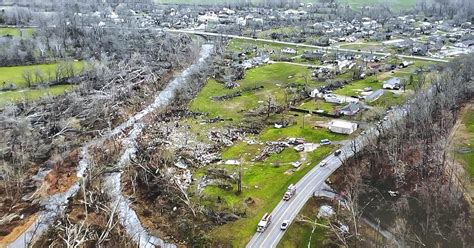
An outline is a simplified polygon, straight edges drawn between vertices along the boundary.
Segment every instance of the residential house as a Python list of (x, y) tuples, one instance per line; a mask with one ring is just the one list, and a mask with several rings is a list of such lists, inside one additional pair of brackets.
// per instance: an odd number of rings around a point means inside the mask
[(383, 86), (381, 86), (385, 89), (397, 90), (400, 89), (401, 85), (401, 79), (397, 77), (393, 78), (392, 78), (383, 82)]
[(353, 123), (348, 121), (340, 120), (333, 120), (329, 123), (328, 128), (331, 132), (343, 134), (351, 134), (355, 131), (357, 130), (357, 123)]
[(343, 115), (350, 116), (357, 114), (360, 110), (361, 108), (360, 104), (352, 102), (350, 103), (339, 110), (339, 113)]
[(375, 101), (381, 97), (384, 93), (384, 90), (382, 89), (380, 89), (375, 91), (369, 95), (366, 96), (365, 99), (367, 102), (371, 102)]

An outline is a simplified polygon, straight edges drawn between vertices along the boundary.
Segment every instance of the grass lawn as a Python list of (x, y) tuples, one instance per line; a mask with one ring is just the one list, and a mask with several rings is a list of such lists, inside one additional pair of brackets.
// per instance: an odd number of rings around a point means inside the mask
[(474, 102), (469, 103), (461, 114), (462, 124), (456, 132), (454, 140), (454, 149), (456, 149), (455, 157), (463, 163), (465, 167), (467, 173), (471, 179), (474, 179)]
[(379, 51), (383, 50), (384, 47), (379, 43), (373, 43), (367, 42), (369, 43), (358, 44), (360, 43), (346, 43), (340, 44), (340, 48), (347, 49), (357, 50), (366, 51)]
[[(40, 70), (46, 79), (49, 75), (53, 76), (55, 71), (57, 67), (61, 63), (57, 63), (53, 64), (46, 64), (34, 65), (22, 66), (4, 67), (0, 67), (0, 87), (4, 87), (4, 85), (9, 84), (14, 84), (18, 88), (23, 88), (28, 86), (23, 77), (24, 71), (30, 71), (34, 73), (36, 70)], [(76, 61), (78, 62), (73, 62), (73, 66), (78, 74), (84, 67), (84, 62)]]
[[(234, 121), (240, 121), (243, 117), (243, 111), (247, 111), (258, 107), (265, 104), (264, 102), (271, 96), (274, 101), (281, 104), (285, 102), (285, 91), (284, 86), (292, 82), (302, 83), (304, 80), (304, 75), (310, 72), (305, 67), (285, 64), (272, 64), (248, 70), (243, 80), (238, 81), (240, 87), (233, 89), (226, 89), (223, 84), (211, 79), (198, 95), (191, 103), (190, 110), (209, 113), (210, 117), (215, 117), (219, 116), (225, 118), (233, 118)], [(257, 91), (243, 93), (242, 95), (229, 100), (221, 101), (214, 101), (210, 97), (225, 95), (242, 89), (255, 87), (258, 86), (263, 86), (264, 88)], [(291, 79), (287, 78), (292, 75)]]
[[(319, 205), (316, 199), (312, 197), (305, 205), (300, 212), (294, 222), (290, 224), (289, 228), (286, 230), (284, 235), (277, 247), (280, 248), (292, 248), (307, 247), (311, 236), (311, 248), (325, 247), (327, 228), (317, 226), (312, 236), (311, 235), (312, 229), (312, 225), (306, 222), (298, 221), (298, 218), (309, 218), (313, 220), (315, 219), (319, 210)], [(323, 221), (318, 221), (318, 223), (323, 224)]]
[(6, 91), (0, 92), (0, 106), (6, 105), (7, 103), (14, 102), (19, 102), (24, 100), (31, 101), (37, 100), (45, 96), (56, 96), (61, 94), (68, 90), (72, 89), (75, 86), (67, 85), (57, 85), (51, 87), (36, 89), (28, 89), (12, 91)]
[(352, 96), (357, 95), (361, 92), (362, 92), (364, 88), (369, 87), (370, 87), (374, 90), (376, 90), (382, 88), (382, 83), (378, 80), (377, 80), (375, 76), (371, 76), (361, 80), (357, 80), (333, 92), (335, 93), (335, 94), (348, 96)]
[[(235, 194), (235, 184), (230, 192), (215, 186), (210, 186), (206, 188), (205, 193), (210, 197), (212, 202), (217, 202), (218, 197), (221, 199), (223, 207), (244, 208), (246, 213), (247, 217), (224, 225), (217, 228), (210, 233), (212, 237), (225, 245), (235, 247), (244, 247), (255, 232), (258, 221), (264, 213), (272, 210), (278, 203), (281, 199), (289, 184), (295, 183), (305, 175), (315, 165), (333, 150), (333, 146), (325, 146), (319, 148), (311, 154), (311, 161), (310, 165), (302, 165), (300, 169), (290, 174), (284, 173), (293, 167), (289, 165), (272, 166), (266, 161), (272, 161), (277, 160), (276, 156), (285, 156), (292, 157), (291, 152), (283, 155), (273, 155), (263, 162), (257, 163), (244, 163), (243, 192), (239, 195)], [(246, 205), (245, 200), (250, 198), (255, 202), (251, 204)]]
[(314, 115), (304, 117), (305, 127), (303, 128), (303, 114), (300, 113), (298, 117), (295, 117), (296, 123), (288, 127), (278, 129), (273, 127), (269, 127), (263, 131), (260, 137), (262, 141), (270, 141), (285, 140), (292, 137), (304, 138), (306, 142), (319, 143), (321, 139), (329, 139), (333, 141), (337, 141), (342, 140), (347, 138), (347, 136), (339, 134), (332, 133), (325, 129), (321, 128), (314, 128), (315, 121), (326, 120)]
[(6, 36), (9, 35), (15, 37), (31, 37), (33, 33), (33, 29), (29, 28), (12, 28), (6, 27), (4, 28), (0, 28), (0, 37)]
[[(286, 47), (288, 47), (293, 48), (297, 50), (297, 54), (296, 55), (300, 55), (304, 53), (305, 50), (310, 50), (309, 48), (305, 47), (301, 47), (293, 45), (288, 45), (280, 44), (258, 40), (249, 40), (245, 39), (233, 38), (229, 43), (227, 48), (232, 51), (237, 52), (241, 52), (245, 48), (251, 48), (256, 47), (259, 49), (265, 49), (269, 51), (273, 50), (276, 53), (280, 53), (280, 50)], [(286, 56), (290, 57), (295, 56), (295, 55), (287, 54)]]
[(323, 110), (327, 113), (333, 113), (336, 108), (339, 108), (343, 106), (344, 105), (340, 105), (334, 104), (324, 101), (324, 99), (315, 99), (317, 100), (312, 99), (310, 100), (305, 102), (299, 106), (299, 108), (312, 111), (319, 110)]

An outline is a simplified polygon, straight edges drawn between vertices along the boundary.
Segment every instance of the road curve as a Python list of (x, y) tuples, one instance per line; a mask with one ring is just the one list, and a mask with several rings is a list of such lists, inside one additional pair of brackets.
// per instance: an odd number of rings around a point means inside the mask
[(354, 149), (357, 151), (361, 146), (363, 138), (359, 137), (352, 141), (347, 142), (340, 148), (342, 152), (339, 156), (331, 155), (326, 158), (327, 164), (326, 166), (322, 167), (318, 164), (309, 172), (296, 184), (297, 190), (295, 195), (288, 201), (281, 201), (272, 212), (272, 222), (268, 228), (262, 233), (256, 233), (247, 245), (247, 248), (275, 247), (283, 236), (285, 232), (280, 230), (281, 223), (285, 220), (290, 220), (290, 223), (294, 221), (299, 212), (315, 191), (321, 188), (328, 177), (343, 164), (343, 161), (352, 156), (354, 152), (352, 148), (352, 142), (356, 142), (358, 149)]

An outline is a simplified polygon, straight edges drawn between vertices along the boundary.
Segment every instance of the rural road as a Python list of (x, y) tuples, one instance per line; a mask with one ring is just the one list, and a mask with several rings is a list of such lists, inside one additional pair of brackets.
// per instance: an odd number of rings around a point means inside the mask
[[(174, 33), (184, 33), (197, 35), (218, 37), (233, 38), (247, 40), (258, 41), (277, 44), (293, 46), (310, 48), (315, 49), (319, 49), (333, 51), (339, 51), (356, 53), (361, 54), (369, 54), (381, 56), (389, 56), (391, 53), (385, 53), (364, 51), (360, 51), (352, 49), (347, 49), (336, 47), (326, 47), (297, 43), (288, 42), (273, 40), (256, 38), (234, 35), (215, 33), (198, 31), (194, 30), (176, 29), (163, 29), (163, 31)], [(414, 59), (428, 61), (445, 63), (449, 62), (448, 60), (419, 56), (401, 55), (397, 55), (398, 57), (406, 59)]]
[[(297, 190), (295, 195), (288, 201), (281, 200), (272, 212), (272, 222), (266, 230), (262, 233), (256, 233), (248, 244), (246, 248), (259, 248), (276, 247), (278, 243), (285, 233), (279, 229), (281, 224), (284, 220), (290, 220), (290, 226), (299, 212), (315, 191), (321, 188), (324, 184), (326, 179), (337, 169), (342, 165), (342, 161), (352, 156), (355, 153), (351, 147), (353, 143), (349, 140), (340, 148), (342, 152), (339, 156), (331, 155), (326, 158), (327, 164), (326, 166), (322, 167), (318, 164), (309, 172), (296, 184)], [(357, 148), (358, 151), (363, 143), (363, 137), (358, 137), (352, 142), (356, 142)]]
[(279, 230), (281, 223), (285, 220), (289, 220), (290, 225), (295, 219), (297, 215), (308, 200), (315, 192), (323, 189), (325, 181), (333, 172), (343, 165), (343, 161), (351, 157), (369, 143), (368, 141), (376, 138), (380, 134), (375, 125), (381, 125), (380, 129), (385, 129), (391, 126), (393, 122), (405, 116), (406, 112), (403, 107), (393, 111), (387, 115), (388, 119), (378, 124), (375, 124), (366, 130), (365, 134), (362, 134), (351, 140), (344, 142), (340, 149), (342, 152), (338, 157), (333, 154), (326, 157), (327, 165), (322, 168), (319, 163), (296, 184), (297, 189), (295, 195), (288, 201), (281, 200), (271, 213), (272, 217), (272, 222), (263, 233), (256, 232), (246, 247), (249, 248), (265, 248), (276, 247), (286, 231)]

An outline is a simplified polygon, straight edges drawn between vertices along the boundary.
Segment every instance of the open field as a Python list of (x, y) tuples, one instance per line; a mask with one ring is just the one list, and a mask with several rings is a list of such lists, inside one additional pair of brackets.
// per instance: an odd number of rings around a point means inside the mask
[[(0, 87), (4, 87), (9, 84), (13, 84), (17, 88), (23, 88), (28, 86), (23, 76), (24, 72), (29, 71), (35, 73), (38, 69), (44, 77), (48, 79), (49, 75), (54, 76), (56, 68), (62, 64), (60, 63), (55, 63), (53, 64), (46, 64), (34, 65), (22, 66), (4, 67), (0, 67)], [(76, 62), (72, 62), (76, 73), (79, 73), (84, 67), (84, 63), (79, 61), (74, 61)]]
[[(303, 84), (305, 75), (310, 72), (305, 68), (300, 66), (277, 63), (256, 68), (247, 71), (245, 78), (238, 82), (241, 87), (234, 89), (227, 89), (221, 84), (212, 79), (207, 84), (196, 98), (192, 101), (190, 109), (196, 111), (209, 113), (213, 117), (231, 118), (235, 121), (239, 121), (243, 118), (243, 114), (242, 110), (248, 110), (263, 106), (265, 102), (269, 97), (278, 104), (282, 104), (286, 101), (285, 88), (289, 83), (298, 83)], [(244, 92), (241, 96), (225, 101), (214, 101), (210, 97), (220, 96), (238, 91), (247, 88), (259, 87), (264, 86), (259, 90), (248, 92)]]
[(35, 89), (25, 89), (13, 91), (0, 91), (0, 106), (4, 105), (11, 102), (19, 102), (24, 100), (28, 101), (32, 101), (37, 100), (45, 96), (54, 96), (59, 95), (63, 93), (68, 90), (70, 90), (75, 86), (69, 85), (56, 85), (51, 87)]
[(6, 36), (21, 37), (31, 37), (33, 34), (33, 29), (29, 28), (20, 29), (20, 28), (1, 27), (0, 28), (0, 37)]

